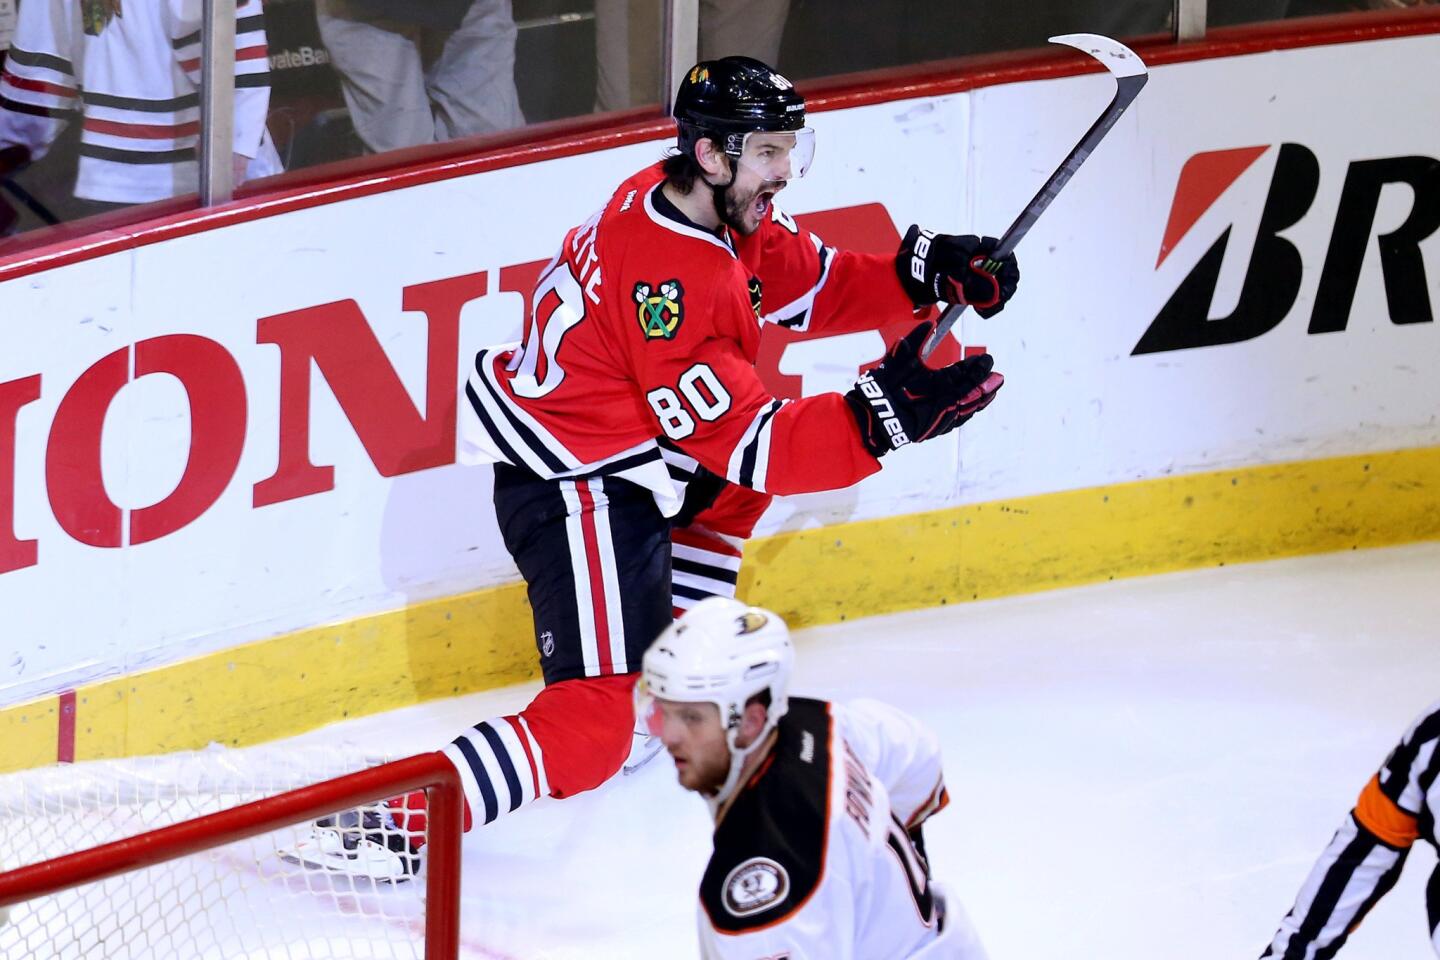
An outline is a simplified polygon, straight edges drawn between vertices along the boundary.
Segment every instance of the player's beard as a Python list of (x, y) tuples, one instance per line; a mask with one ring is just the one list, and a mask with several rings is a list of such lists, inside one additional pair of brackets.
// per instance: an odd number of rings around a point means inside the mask
[(708, 796), (715, 795), (724, 784), (729, 773), (730, 761), (729, 749), (712, 751), (707, 755), (699, 751), (691, 754), (685, 758), (685, 769), (678, 773), (679, 782), (683, 788)]
[[(757, 231), (772, 209), (774, 195), (786, 185), (782, 182), (766, 181), (743, 194), (738, 193), (733, 182), (722, 191), (717, 190), (715, 195), (717, 212), (722, 222), (743, 236), (748, 236)], [(756, 203), (764, 195), (764, 204), (757, 209)]]

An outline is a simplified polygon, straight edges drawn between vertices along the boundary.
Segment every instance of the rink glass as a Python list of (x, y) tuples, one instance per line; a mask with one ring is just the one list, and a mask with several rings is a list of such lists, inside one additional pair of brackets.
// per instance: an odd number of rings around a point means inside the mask
[[(1177, 5), (1189, 6), (1197, 0), (1012, 0), (1001, 15), (962, 4), (913, 0), (486, 0), (264, 0), (262, 13), (241, 10), (250, 30), (263, 26), (267, 36), (268, 76), (269, 103), (266, 123), (287, 173), (239, 185), (239, 196), (340, 176), (364, 157), (366, 170), (383, 169), (389, 157), (414, 163), (416, 146), (458, 143), (445, 157), (524, 139), (535, 124), (613, 113), (614, 124), (665, 115), (668, 100), (666, 50), (696, 51), (700, 60), (741, 53), (769, 62), (794, 81), (812, 81), (969, 56), (1041, 48), (1052, 34), (1098, 32), (1131, 43), (1164, 44), (1175, 30)], [(72, 193), (78, 146), (73, 123), (38, 162), (0, 170), (0, 255), (51, 241), (44, 228), (77, 220), (105, 230), (198, 206), (195, 192), (118, 211), (75, 199)], [(1424, 4), (1427, 0), (1206, 0), (1206, 29), (1286, 17), (1382, 10)], [(406, 124), (362, 115), (375, 90), (358, 90), (360, 83), (391, 85), (382, 102), (405, 105)], [(27, 46), (15, 7), (0, 1), (0, 54)], [(798, 143), (788, 178), (800, 176), (808, 164)], [(697, 24), (693, 37), (675, 34), (675, 24)]]

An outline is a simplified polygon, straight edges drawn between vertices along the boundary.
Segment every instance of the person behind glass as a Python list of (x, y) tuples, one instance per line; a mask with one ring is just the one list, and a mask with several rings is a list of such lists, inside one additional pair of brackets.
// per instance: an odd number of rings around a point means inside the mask
[[(1306, 960), (1334, 957), (1371, 909), (1396, 883), (1415, 840), (1437, 847), (1436, 818), (1440, 811), (1440, 705), (1437, 701), (1413, 722), (1376, 774), (1368, 782), (1301, 887), (1294, 904), (1261, 958)], [(1440, 955), (1440, 871), (1438, 867), (1429, 878), (1426, 895), (1428, 927), (1435, 950)]]
[(873, 700), (833, 702), (787, 695), (794, 656), (787, 626), (775, 613), (716, 596), (697, 604), (666, 629), (644, 655), (642, 677), (636, 689), (637, 713), (672, 755), (680, 785), (706, 798), (714, 820), (713, 851), (699, 886), (698, 935), (704, 960), (755, 960), (759, 958), (863, 958), (867, 960), (984, 960), (986, 955), (959, 902), (932, 881), (922, 838), (923, 823), (947, 805), (939, 744), (933, 732), (905, 712)]
[[(597, 76), (596, 111), (609, 111), (656, 102), (660, 95), (660, 61), (656, 52), (661, 46), (657, 5), (649, 0), (595, 0), (596, 54)], [(701, 62), (739, 54), (773, 65), (778, 60), (791, 0), (698, 0), (698, 51)]]
[(509, 0), (317, 0), (316, 11), (320, 35), (340, 76), (344, 97), (358, 136), (369, 150), (378, 152), (515, 128), (525, 124), (514, 80), (516, 29)]
[[(198, 190), (202, 0), (71, 0), (28, 0), (20, 6), (14, 39), (0, 77), (0, 160), (8, 158), (12, 168), (43, 158), (65, 126), (77, 117), (82, 123), (74, 196), (96, 202), (95, 209), (160, 200)], [(265, 126), (270, 94), (266, 38), (261, 0), (243, 0), (237, 5), (233, 158), (235, 182), (280, 173), (281, 162)]]

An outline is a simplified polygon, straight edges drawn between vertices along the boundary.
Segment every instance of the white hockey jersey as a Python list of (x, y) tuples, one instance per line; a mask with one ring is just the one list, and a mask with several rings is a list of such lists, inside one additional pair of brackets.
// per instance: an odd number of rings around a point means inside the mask
[[(1440, 704), (1436, 702), (1415, 720), (1377, 773), (1363, 789), (1356, 804), (1314, 866), (1291, 909), (1262, 957), (1289, 960), (1313, 960), (1335, 956), (1372, 907), (1396, 884), (1413, 842), (1421, 839), (1436, 847), (1435, 822), (1440, 808)], [(1433, 871), (1427, 890), (1428, 925), (1436, 952), (1440, 955), (1440, 870)]]
[(910, 831), (946, 803), (938, 742), (930, 731), (902, 712), (873, 701), (855, 701), (845, 705), (792, 697), (772, 753), (742, 787), (716, 827), (713, 854), (700, 888), (699, 933), (705, 960), (885, 960), (920, 957), (983, 960), (985, 955), (958, 902), (947, 901), (931, 883), (926, 860), (913, 844)]
[[(76, 197), (116, 203), (146, 203), (198, 190), (197, 145), (200, 132), (201, 0), (27, 0), (21, 6), (13, 42), (0, 77), (0, 147), (21, 145), (39, 160), (68, 122), (78, 119), (82, 125)], [(261, 0), (242, 0), (237, 4), (235, 82), (234, 153), (249, 158), (246, 180), (278, 173), (282, 166), (265, 126), (269, 100), (268, 53)]]

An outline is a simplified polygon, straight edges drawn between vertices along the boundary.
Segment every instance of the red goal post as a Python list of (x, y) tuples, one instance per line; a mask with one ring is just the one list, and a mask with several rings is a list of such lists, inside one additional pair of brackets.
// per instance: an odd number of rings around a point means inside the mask
[(456, 960), (459, 949), (461, 846), (464, 798), (456, 768), (440, 753), (433, 752), (375, 766), (166, 826), (0, 873), (0, 913), (11, 907), (255, 837), (289, 826), (307, 823), (339, 811), (375, 803), (416, 790), (427, 791), (428, 818), (423, 882), (425, 886), (424, 960)]

